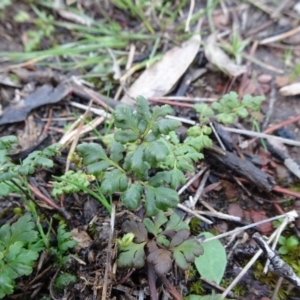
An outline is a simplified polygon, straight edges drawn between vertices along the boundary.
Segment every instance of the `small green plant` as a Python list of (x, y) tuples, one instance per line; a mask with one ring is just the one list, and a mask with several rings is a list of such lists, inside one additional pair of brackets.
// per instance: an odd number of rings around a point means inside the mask
[(25, 52), (30, 52), (39, 48), (40, 45), (43, 38), (50, 38), (55, 29), (53, 25), (54, 23), (54, 19), (52, 15), (47, 15), (44, 11), (40, 11), (36, 6), (32, 5), (31, 6), (33, 10), (37, 16), (33, 21), (27, 12), (21, 11), (15, 16), (14, 20), (21, 23), (28, 22), (35, 24), (36, 29), (26, 31), (27, 38), (24, 46), (25, 48)]
[(242, 61), (242, 54), (247, 45), (250, 43), (250, 40), (246, 39), (247, 40), (241, 40), (241, 38), (236, 27), (234, 27), (231, 39), (231, 44), (222, 44), (222, 46), (224, 49), (226, 51), (234, 57), (237, 64), (240, 65)]
[(119, 267), (140, 268), (144, 266), (146, 261), (154, 266), (155, 271), (159, 275), (164, 275), (171, 270), (173, 259), (177, 266), (184, 270), (188, 269), (189, 265), (200, 255), (203, 253), (202, 247), (198, 241), (190, 236), (189, 226), (184, 222), (180, 218), (174, 211), (169, 218), (161, 211), (153, 218), (145, 218), (143, 222), (131, 221), (125, 221), (122, 226), (123, 232), (127, 233), (122, 239), (118, 240), (118, 247), (119, 251), (118, 264)]
[(173, 112), (169, 105), (154, 108), (152, 113), (145, 98), (140, 97), (137, 101), (136, 113), (129, 107), (121, 104), (117, 107), (114, 114), (115, 120), (115, 130), (114, 138), (109, 147), (108, 155), (101, 145), (95, 143), (78, 145), (77, 151), (83, 158), (82, 163), (86, 166), (88, 174), (92, 174), (101, 182), (100, 189), (103, 195), (110, 196), (118, 190), (121, 194), (120, 198), (126, 207), (133, 210), (138, 208), (143, 198), (145, 200), (144, 205), (148, 215), (155, 215), (161, 210), (165, 211), (178, 203), (179, 199), (176, 190), (178, 185), (185, 182), (184, 170), (193, 171), (193, 161), (197, 161), (203, 157), (193, 147), (179, 142), (174, 130), (180, 126), (180, 122), (173, 120), (168, 120), (163, 117)]
[(188, 137), (181, 143), (174, 131), (182, 124), (175, 120), (164, 118), (168, 114), (172, 114), (172, 108), (167, 105), (156, 107), (151, 111), (146, 99), (142, 97), (138, 97), (136, 111), (125, 105), (117, 106), (114, 113), (115, 132), (108, 146), (108, 152), (98, 143), (85, 143), (78, 146), (77, 151), (82, 158), (82, 163), (86, 168), (86, 172), (95, 176), (96, 182), (100, 182), (98, 191), (105, 196), (111, 197), (116, 191), (120, 192), (120, 198), (127, 209), (135, 210), (142, 202), (149, 216), (155, 215), (161, 210), (165, 211), (175, 206), (179, 200), (176, 189), (179, 185), (185, 182), (185, 171), (194, 172), (194, 163), (203, 158), (202, 149), (212, 147), (212, 141), (210, 137), (211, 129), (207, 124), (213, 119), (226, 124), (232, 123), (238, 117), (246, 118), (249, 114), (248, 110), (258, 110), (263, 97), (252, 97), (247, 95), (240, 102), (236, 93), (232, 92), (227, 95), (223, 96), (219, 102), (213, 103), (212, 108), (205, 104), (195, 105), (195, 109), (200, 115), (200, 124), (191, 127), (188, 131)]
[(210, 148), (212, 145), (212, 141), (209, 136), (212, 131), (208, 125), (210, 121), (215, 120), (220, 123), (227, 124), (232, 124), (238, 116), (243, 119), (249, 116), (249, 111), (259, 111), (261, 102), (265, 99), (261, 96), (253, 97), (250, 95), (245, 95), (241, 101), (240, 101), (236, 92), (231, 92), (225, 95), (217, 102), (213, 102), (211, 108), (206, 104), (198, 104), (194, 105), (194, 109), (198, 112), (200, 116), (199, 121), (199, 125), (192, 126), (188, 130), (188, 136), (184, 143), (190, 145), (199, 152), (204, 148)]
[(278, 241), (281, 246), (280, 247), (278, 250), (279, 253), (285, 255), (294, 250), (298, 247), (299, 243), (299, 240), (297, 236), (293, 235), (292, 235), (287, 238), (283, 236), (280, 236), (279, 241)]
[[(72, 233), (66, 231), (65, 225), (58, 226), (57, 235), (57, 246), (52, 246), (47, 249), (46, 245), (49, 245), (50, 235), (50, 229), (42, 240), (40, 232), (35, 229), (36, 225), (30, 214), (26, 214), (21, 217), (13, 225), (3, 225), (0, 229), (0, 299), (13, 293), (15, 288), (15, 279), (25, 275), (29, 275), (32, 273), (34, 264), (38, 258), (41, 251), (45, 249), (49, 250), (53, 256), (55, 264), (61, 267), (67, 262), (70, 256), (65, 254), (67, 251), (75, 246), (77, 242), (71, 239)], [(69, 285), (74, 279), (71, 274), (69, 277), (65, 274), (62, 278), (58, 277), (58, 286), (61, 286), (64, 282), (66, 285), (65, 277), (68, 277)], [(48, 240), (45, 244), (45, 237)]]
[(29, 154), (27, 158), (26, 158), (18, 164), (13, 163), (9, 155), (9, 151), (14, 148), (14, 144), (18, 142), (17, 138), (14, 136), (6, 136), (0, 138), (0, 196), (6, 196), (12, 192), (16, 192), (22, 195), (23, 191), (19, 187), (27, 188), (27, 176), (33, 174), (37, 168), (53, 168), (53, 162), (51, 158), (57, 154), (59, 154), (59, 144), (54, 144), (48, 147), (41, 151), (35, 151)]
[(18, 221), (11, 225), (3, 225), (0, 229), (0, 299), (4, 298), (5, 296), (13, 293), (15, 286), (15, 279), (24, 275), (28, 275), (32, 273), (34, 263), (39, 256), (39, 252), (43, 249), (42, 245), (39, 241), (38, 232), (34, 229), (36, 224), (32, 221), (30, 214), (26, 214), (19, 218)]
[(65, 253), (70, 249), (74, 248), (77, 244), (77, 242), (76, 241), (71, 239), (72, 235), (72, 233), (66, 231), (66, 225), (61, 225), (58, 227), (57, 234), (57, 247), (52, 247), (50, 248), (50, 252), (54, 255), (56, 263), (60, 266), (62, 266), (69, 260), (70, 256)]
[(77, 278), (73, 275), (69, 273), (62, 273), (57, 277), (55, 281), (54, 286), (56, 290), (60, 291), (77, 282)]

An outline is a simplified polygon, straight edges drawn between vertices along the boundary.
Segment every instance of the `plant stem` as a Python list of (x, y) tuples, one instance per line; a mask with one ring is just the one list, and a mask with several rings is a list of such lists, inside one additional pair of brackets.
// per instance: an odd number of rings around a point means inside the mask
[(147, 263), (147, 267), (148, 281), (150, 293), (150, 299), (153, 300), (158, 300), (158, 298), (156, 286), (156, 277), (153, 265), (151, 263)]

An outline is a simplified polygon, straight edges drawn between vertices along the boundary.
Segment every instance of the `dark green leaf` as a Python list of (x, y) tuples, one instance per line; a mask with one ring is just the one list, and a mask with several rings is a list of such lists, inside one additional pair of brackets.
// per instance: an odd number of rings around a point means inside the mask
[(115, 125), (117, 128), (126, 129), (124, 130), (129, 129), (134, 132), (138, 133), (138, 120), (137, 115), (133, 113), (132, 109), (128, 106), (124, 105), (118, 105), (114, 111)]
[(131, 268), (133, 267), (138, 269), (144, 266), (145, 262), (145, 254), (144, 247), (146, 243), (147, 242), (144, 242), (139, 244), (133, 243), (132, 243), (127, 247), (121, 247), (119, 243), (119, 253), (117, 263), (118, 267), (122, 268)]
[(159, 229), (159, 228), (156, 227), (151, 219), (147, 218), (144, 218), (143, 222), (148, 232), (151, 233), (155, 236), (157, 236), (159, 232), (158, 233)]
[(148, 162), (155, 165), (155, 163), (160, 161), (164, 160), (169, 153), (169, 151), (165, 144), (162, 141), (158, 140), (159, 141), (155, 141), (146, 144), (145, 153), (145, 157)]
[(168, 185), (171, 181), (171, 175), (169, 171), (159, 171), (161, 172), (157, 172), (154, 176), (150, 178), (149, 183), (150, 185), (154, 187), (158, 187), (164, 185), (166, 183), (168, 183)]
[(121, 199), (125, 207), (129, 209), (133, 210), (137, 209), (140, 203), (143, 191), (143, 188), (141, 184), (137, 183), (132, 183), (127, 190), (121, 194)]
[(9, 195), (13, 190), (10, 185), (9, 185), (4, 182), (0, 182), (0, 197), (5, 197)]
[(144, 140), (146, 142), (152, 142), (158, 139), (159, 138), (159, 134), (155, 134), (154, 132), (150, 131), (146, 136)]
[(170, 241), (166, 238), (167, 237), (163, 235), (159, 235), (156, 239), (157, 243), (165, 247), (169, 247), (170, 243)]
[(51, 159), (44, 157), (40, 156), (42, 157), (37, 157), (35, 160), (35, 166), (46, 168), (52, 168), (53, 166), (53, 161)]
[(62, 145), (58, 143), (55, 143), (51, 145), (42, 150), (43, 155), (47, 156), (48, 157), (54, 156), (55, 155), (60, 154), (59, 149), (60, 149)]
[(125, 150), (124, 146), (120, 143), (115, 141), (113, 141), (111, 145), (111, 149), (110, 157), (114, 162), (118, 162), (123, 159), (123, 153)]
[(183, 221), (182, 220), (178, 214), (174, 212), (170, 217), (170, 218), (166, 226), (165, 232), (166, 231), (171, 230), (178, 231), (184, 229), (190, 230), (188, 224)]
[(169, 208), (171, 208), (177, 205), (179, 201), (179, 199), (178, 195), (176, 191), (168, 188), (163, 187), (159, 187), (155, 188), (155, 187), (148, 186), (147, 185), (145, 199), (146, 197), (145, 207), (148, 215), (156, 215), (160, 209), (161, 210), (165, 211)]
[(149, 106), (148, 101), (143, 97), (138, 95), (136, 103), (136, 107), (137, 115), (140, 120), (144, 120), (148, 123), (150, 121), (151, 117), (150, 109)]
[(114, 135), (115, 140), (123, 144), (134, 142), (139, 138), (139, 135), (134, 132), (135, 131), (129, 130), (125, 130), (127, 131), (117, 131)]
[(7, 150), (12, 148), (12, 144), (16, 144), (18, 143), (18, 139), (17, 137), (12, 135), (8, 135), (8, 136), (1, 137), (0, 140), (0, 150)]
[(156, 119), (159, 117), (163, 117), (169, 114), (170, 115), (174, 114), (173, 113), (173, 108), (172, 110), (171, 106), (167, 105), (164, 105), (160, 107), (155, 107), (153, 110), (153, 118)]
[(178, 189), (176, 188), (180, 185), (178, 184), (184, 184), (186, 181), (185, 177), (183, 173), (183, 172), (176, 168), (172, 169), (174, 170), (169, 171), (171, 179), (170, 186), (174, 189)]
[(101, 189), (104, 195), (105, 194), (112, 194), (117, 191), (125, 191), (128, 185), (128, 178), (123, 172), (118, 169), (113, 169), (115, 170), (105, 172), (102, 183), (101, 184)]
[(195, 239), (190, 239), (183, 241), (183, 242), (173, 250), (173, 256), (175, 260), (175, 262), (180, 268), (184, 270), (188, 269), (190, 263), (194, 262), (195, 258), (202, 254), (203, 254), (203, 249), (200, 243)]
[(21, 217), (14, 223), (10, 226), (8, 225), (3, 225), (0, 229), (0, 241), (7, 245), (7, 246), (14, 243), (14, 242), (19, 241), (23, 243), (31, 243), (36, 241), (38, 237), (37, 232), (33, 230), (35, 226), (35, 223), (31, 221), (31, 216), (28, 214), (26, 214)]
[(107, 170), (107, 168), (111, 165), (109, 161), (104, 160), (102, 161), (93, 163), (88, 165), (87, 168), (87, 173), (90, 174), (98, 175), (102, 173), (103, 171)]
[(171, 119), (164, 119), (156, 122), (154, 124), (152, 128), (153, 133), (157, 135), (158, 134), (165, 134), (165, 135), (169, 134), (169, 132), (173, 131), (179, 127), (181, 126), (181, 122)]
[(96, 143), (84, 143), (80, 145), (78, 145), (76, 149), (83, 158), (83, 164), (86, 165), (92, 164), (98, 160), (106, 160), (108, 159), (106, 154), (102, 146)]

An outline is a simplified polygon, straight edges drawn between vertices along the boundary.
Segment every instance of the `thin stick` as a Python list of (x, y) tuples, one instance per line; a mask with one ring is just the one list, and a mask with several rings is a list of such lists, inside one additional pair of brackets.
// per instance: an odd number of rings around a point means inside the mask
[(294, 35), (300, 31), (300, 26), (293, 28), (293, 29), (281, 34), (271, 37), (264, 39), (258, 43), (261, 45), (264, 45), (269, 43), (276, 42), (278, 41)]
[(178, 195), (181, 195), (193, 182), (197, 179), (206, 171), (208, 167), (204, 167), (206, 168), (201, 169), (198, 173), (191, 177), (187, 183), (183, 186), (181, 188), (178, 192)]
[(294, 210), (291, 211), (287, 213), (270, 218), (254, 223), (241, 227), (239, 227), (235, 229), (224, 233), (217, 236), (212, 237), (204, 240), (203, 243), (205, 243), (214, 240), (223, 238), (239, 232), (244, 231), (251, 228), (255, 227), (258, 225), (262, 224), (283, 218), (284, 218), (288, 215), (294, 215), (297, 217), (298, 215), (296, 211)]
[(195, 0), (191, 0), (190, 5), (189, 11), (186, 22), (185, 28), (185, 32), (189, 32), (190, 30), (190, 23), (193, 13), (193, 12), (195, 5)]
[(83, 116), (80, 121), (79, 125), (74, 136), (74, 138), (70, 148), (69, 151), (67, 158), (65, 172), (68, 172), (69, 170), (70, 163), (72, 154), (73, 154), (78, 143), (80, 135), (84, 125), (84, 122), (89, 114), (90, 108), (93, 102), (93, 100), (91, 100)]
[(226, 151), (226, 149), (216, 130), (212, 122), (209, 123), (209, 124), (214, 134), (217, 139), (219, 144), (224, 151)]
[(100, 299), (105, 300), (107, 299), (107, 292), (108, 280), (108, 276), (111, 270), (111, 251), (114, 233), (115, 217), (115, 206), (116, 205), (112, 204), (111, 212), (110, 225), (110, 231), (107, 249), (106, 264), (104, 277), (103, 281), (102, 298)]
[(198, 188), (192, 201), (191, 202), (191, 206), (193, 207), (195, 206), (197, 201), (198, 201), (203, 191), (204, 187), (204, 185), (205, 185), (210, 174), (210, 170), (207, 170), (204, 175), (202, 180)]
[(202, 217), (202, 216), (198, 214), (194, 211), (181, 204), (177, 204), (177, 207), (186, 212), (193, 215), (194, 216), (201, 220), (210, 225), (211, 224), (213, 224), (213, 222), (204, 217)]
[[(271, 133), (278, 129), (279, 129), (287, 125), (291, 124), (300, 120), (300, 115), (298, 115), (290, 119), (284, 121), (280, 123), (270, 127), (263, 131), (263, 133), (268, 134), (266, 133)], [(251, 144), (257, 140), (257, 138), (254, 138), (249, 141), (243, 143), (243, 144), (245, 143), (245, 148), (249, 146)], [(247, 146), (246, 144), (247, 142)]]
[(167, 100), (188, 101), (186, 102), (214, 102), (218, 99), (216, 98), (203, 98), (195, 97), (177, 96), (165, 96), (163, 97), (154, 97), (148, 98), (148, 101), (153, 102), (157, 102)]
[(242, 218), (229, 215), (222, 213), (215, 211), (217, 212), (207, 211), (203, 211), (195, 210), (196, 213), (203, 215), (205, 215), (221, 219), (224, 219), (230, 221), (240, 222), (242, 220), (240, 219)]
[[(232, 128), (227, 127), (223, 127), (223, 129), (229, 132), (231, 132), (245, 135), (257, 137), (262, 138), (272, 138), (277, 140), (281, 142), (286, 144), (300, 147), (300, 142), (292, 140), (279, 137), (272, 135), (268, 135), (268, 134), (251, 131), (247, 130)], [(244, 148), (243, 146), (242, 144), (242, 148)]]

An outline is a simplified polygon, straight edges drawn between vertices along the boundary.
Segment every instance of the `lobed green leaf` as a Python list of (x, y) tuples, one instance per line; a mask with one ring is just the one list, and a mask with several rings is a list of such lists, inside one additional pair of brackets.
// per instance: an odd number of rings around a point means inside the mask
[[(190, 239), (183, 241), (181, 244), (174, 248), (173, 252), (173, 256), (175, 260), (175, 262), (180, 268), (184, 270), (188, 269), (190, 263), (194, 262), (196, 257), (197, 257), (203, 254), (203, 249), (200, 243), (195, 239)], [(172, 241), (170, 245), (171, 247), (172, 243)]]
[(120, 131), (117, 131), (114, 135), (114, 139), (118, 142), (122, 143), (123, 144), (135, 142), (139, 137), (139, 135), (132, 130), (130, 129), (125, 131), (124, 130)]
[(77, 146), (76, 149), (83, 158), (83, 163), (84, 165), (88, 165), (93, 163), (99, 160), (107, 160), (108, 158), (102, 146), (96, 143), (84, 143)]
[(127, 190), (121, 194), (121, 199), (123, 203), (126, 208), (134, 210), (137, 209), (141, 201), (143, 190), (143, 188), (141, 184), (137, 183), (132, 183)]
[(118, 105), (115, 110), (114, 112), (115, 126), (118, 128), (126, 130), (128, 129), (136, 133), (138, 133), (138, 119), (136, 114), (134, 114), (131, 107), (124, 105)]
[(160, 210), (165, 211), (169, 208), (171, 208), (177, 205), (179, 201), (179, 197), (176, 191), (172, 189), (160, 186), (161, 187), (153, 187), (149, 185), (146, 187), (145, 196), (145, 206), (147, 214), (150, 216), (156, 215), (159, 211)]
[(104, 195), (105, 194), (110, 194), (110, 195), (117, 191), (124, 191), (127, 189), (128, 185), (128, 177), (122, 171), (118, 169), (116, 169), (109, 171), (105, 172), (101, 185), (101, 189)]
[(153, 124), (152, 130), (155, 135), (161, 134), (165, 134), (166, 135), (173, 131), (179, 127), (181, 126), (181, 122), (171, 119), (163, 119), (158, 121)]
[(125, 147), (120, 143), (115, 141), (113, 141), (111, 145), (110, 152), (110, 159), (115, 162), (117, 163), (121, 161), (123, 158), (123, 152), (125, 151)]
[(133, 243), (132, 243), (127, 247), (121, 247), (118, 243), (119, 253), (117, 263), (118, 267), (123, 268), (133, 268), (133, 267), (138, 269), (143, 267), (145, 264), (145, 253), (144, 249), (146, 242), (144, 242), (139, 244)]

